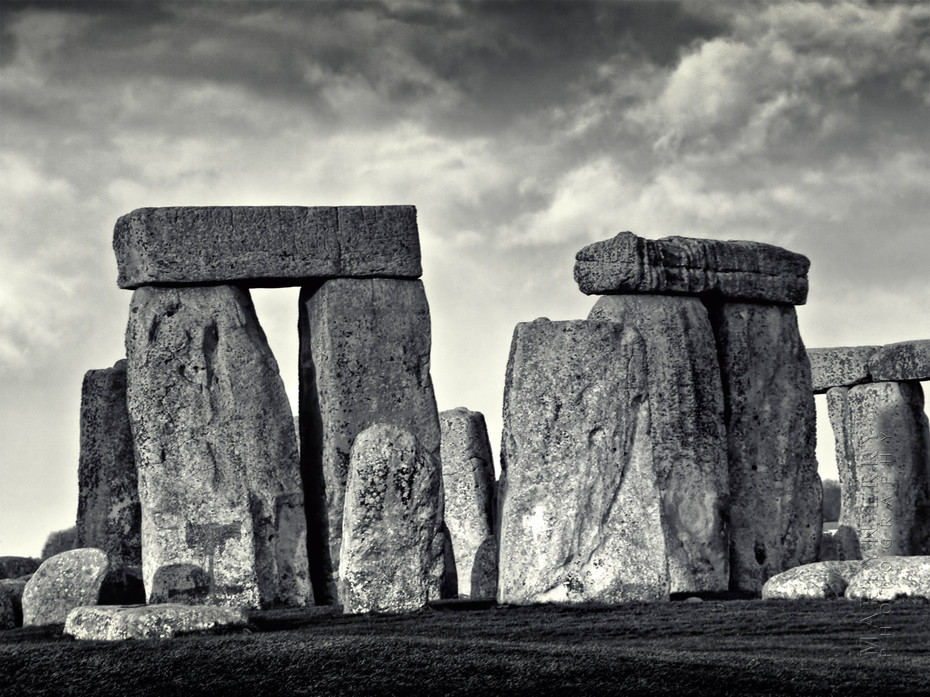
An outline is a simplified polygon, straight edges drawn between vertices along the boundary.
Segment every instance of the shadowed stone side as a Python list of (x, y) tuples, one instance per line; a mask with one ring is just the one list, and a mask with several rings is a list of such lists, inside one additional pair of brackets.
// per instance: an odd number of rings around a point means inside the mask
[(102, 550), (86, 548), (67, 551), (52, 557), (44, 562), (27, 583), (22, 595), (23, 627), (64, 623), (71, 609), (78, 606), (97, 604), (101, 588), (109, 567), (107, 556)]
[(930, 438), (922, 388), (918, 382), (879, 382), (846, 388), (838, 387), (830, 389), (827, 394), (828, 409), (834, 432), (842, 496), (841, 515), (836, 536), (838, 555), (841, 559), (869, 559), (875, 557), (930, 554)]
[(426, 296), (420, 280), (382, 279), (337, 279), (302, 289), (300, 301), (300, 372), (301, 464), (307, 498), (312, 576), (317, 603), (332, 603), (337, 601), (343, 506), (352, 445), (359, 433), (376, 423), (397, 425), (413, 433), (426, 451), (438, 460), (440, 453), (440, 427), (430, 374), (430, 317)]
[(302, 606), (312, 602), (306, 561), (304, 516), (281, 512), (300, 504), (301, 490), (296, 436), (284, 386), (246, 290), (230, 286), (175, 289), (144, 287), (134, 292), (127, 331), (128, 405), (134, 435), (142, 516), (143, 575), (148, 601), (257, 607), (278, 604)]
[(413, 434), (398, 426), (376, 424), (359, 434), (352, 448), (350, 470), (346, 488), (339, 576), (339, 595), (346, 613), (385, 612), (406, 612), (421, 609), (428, 601), (442, 599), (445, 573), (445, 533), (443, 527), (443, 491), (439, 460), (434, 453), (422, 447)]
[(759, 592), (767, 579), (787, 569), (817, 560), (822, 530), (822, 486), (817, 473), (815, 411), (808, 358), (798, 330), (795, 308), (788, 305), (762, 305), (743, 303), (709, 304), (709, 312), (718, 345), (726, 409), (730, 484), (730, 590)]
[(474, 598), (497, 598), (497, 541), (495, 535), (495, 478), (492, 456), (484, 416), (480, 413), (461, 408), (440, 412), (442, 473), (445, 499), (445, 520), (450, 534), (457, 572), (459, 595)]
[(256, 286), (302, 285), (312, 278), (389, 276), (417, 278), (422, 274), (415, 207), (409, 206), (326, 207), (271, 206), (267, 207), (211, 207), (139, 208), (117, 219), (113, 244), (119, 269), (118, 286), (133, 289), (144, 285), (242, 283)]
[(499, 603), (522, 603), (572, 601), (614, 602), (669, 599), (669, 571), (661, 519), (661, 496), (653, 463), (644, 341), (634, 329), (611, 322), (576, 321), (552, 322), (545, 319), (516, 325), (507, 369), (499, 492)]
[(726, 516), (728, 500), (728, 471), (722, 387), (714, 337), (705, 306), (696, 298), (643, 295), (615, 295), (600, 298), (589, 315), (588, 320), (612, 321), (634, 328), (645, 340), (647, 377), (649, 389), (650, 427), (654, 463), (662, 496), (662, 518), (669, 558), (671, 592), (727, 590), (729, 580), (728, 543)]
[(621, 232), (611, 239), (600, 241), (585, 247), (576, 254), (574, 278), (584, 294), (644, 293), (655, 294), (698, 294), (736, 300), (803, 304), (807, 297), (809, 260), (802, 255), (768, 244), (744, 241), (722, 241), (673, 236), (657, 240), (641, 238), (630, 232)]

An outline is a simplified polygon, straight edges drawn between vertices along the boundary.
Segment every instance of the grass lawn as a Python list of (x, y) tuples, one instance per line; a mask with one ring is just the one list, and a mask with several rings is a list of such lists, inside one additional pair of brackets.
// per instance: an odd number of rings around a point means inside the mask
[[(515, 607), (451, 602), (412, 615), (344, 616), (335, 608), (255, 612), (249, 631), (119, 643), (79, 642), (62, 636), (60, 627), (0, 631), (0, 695), (249, 695), (655, 695), (887, 695), (930, 695), (930, 603), (902, 600), (891, 603), (875, 629), (862, 622), (879, 607), (840, 599), (829, 601), (714, 600), (701, 603), (637, 603), (620, 606), (558, 605)], [(869, 636), (877, 647), (863, 654)], [(890, 627), (881, 638), (878, 626)]]

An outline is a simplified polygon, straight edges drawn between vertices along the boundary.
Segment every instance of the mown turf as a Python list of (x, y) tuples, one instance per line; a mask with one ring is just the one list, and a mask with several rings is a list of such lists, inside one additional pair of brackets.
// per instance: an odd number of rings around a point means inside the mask
[[(62, 636), (60, 628), (0, 632), (0, 694), (7, 695), (399, 695), (676, 695), (930, 695), (930, 604), (896, 600), (874, 629), (862, 621), (878, 607), (842, 600), (814, 602), (744, 600), (631, 604), (617, 607), (565, 605), (521, 607), (487, 607), (452, 604), (405, 616), (343, 616), (332, 608), (254, 613), (250, 631), (120, 643), (78, 642)], [(863, 653), (866, 637), (877, 637), (875, 651)]]

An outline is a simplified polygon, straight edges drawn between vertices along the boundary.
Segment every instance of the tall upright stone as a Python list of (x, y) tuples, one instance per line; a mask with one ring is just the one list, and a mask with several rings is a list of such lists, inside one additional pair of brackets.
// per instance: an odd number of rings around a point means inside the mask
[(817, 472), (815, 414), (809, 361), (799, 332), (794, 307), (780, 304), (721, 303), (709, 305), (709, 313), (717, 340), (726, 409), (730, 496), (730, 585), (733, 590), (759, 592), (767, 579), (787, 569), (817, 560), (822, 528), (822, 488)]
[(79, 469), (78, 473), (79, 497), (76, 525), (78, 547), (91, 547), (103, 550), (108, 556), (111, 569), (130, 566), (141, 567), (141, 510), (138, 493), (134, 448), (126, 397), (126, 360), (120, 360), (112, 368), (88, 371), (84, 377), (81, 400)]
[(828, 408), (836, 442), (837, 464), (841, 483), (842, 505), (836, 539), (840, 559), (869, 559), (881, 556), (930, 555), (930, 438), (922, 388), (918, 382), (877, 382), (851, 387), (834, 387), (827, 392)]
[(317, 603), (332, 603), (338, 599), (338, 580), (344, 499), (352, 445), (359, 433), (375, 424), (390, 424), (406, 429), (416, 437), (424, 449), (438, 460), (440, 445), (438, 414), (430, 374), (430, 321), (428, 305), (422, 283), (417, 280), (374, 278), (370, 279), (335, 279), (302, 288), (300, 302), (300, 396), (301, 464), (307, 498), (311, 561), (310, 566)]
[(422, 608), (429, 601), (448, 597), (450, 589), (445, 587), (446, 535), (443, 524), (443, 491), (439, 460), (434, 452), (423, 447), (412, 433), (395, 425), (375, 424), (358, 435), (351, 450), (350, 469), (346, 486), (339, 574), (339, 595), (346, 613), (415, 611)]
[(445, 500), (445, 520), (450, 534), (456, 567), (459, 595), (474, 598), (496, 598), (498, 585), (497, 542), (495, 534), (495, 478), (493, 462), (484, 416), (480, 413), (461, 407), (440, 413), (442, 474)]
[(544, 319), (516, 326), (507, 369), (501, 461), (499, 535), (500, 549), (499, 602), (512, 603), (559, 601), (611, 602), (668, 599), (669, 573), (662, 519), (662, 496), (653, 462), (644, 340), (635, 329), (612, 322), (575, 321), (553, 322)]
[(662, 523), (668, 552), (671, 592), (727, 590), (729, 578), (727, 515), (729, 485), (723, 396), (715, 340), (706, 309), (698, 298), (649, 295), (613, 295), (600, 297), (589, 315), (588, 320), (612, 321), (634, 329), (644, 338), (646, 355), (645, 367), (649, 392), (650, 428), (654, 463), (662, 501)]
[(149, 602), (181, 602), (255, 607), (280, 604), (301, 606), (311, 602), (297, 442), (285, 390), (247, 290), (222, 286), (175, 288), (142, 287), (133, 293), (127, 332), (128, 405), (134, 438), (142, 516), (143, 575)]

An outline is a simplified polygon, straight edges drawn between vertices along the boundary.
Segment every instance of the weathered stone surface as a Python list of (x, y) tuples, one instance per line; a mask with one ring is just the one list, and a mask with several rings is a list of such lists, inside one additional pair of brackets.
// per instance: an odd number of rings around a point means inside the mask
[(119, 360), (113, 368), (87, 371), (82, 386), (80, 428), (80, 453), (78, 474), (79, 496), (76, 529), (78, 547), (98, 547), (107, 553), (113, 568), (129, 565), (141, 566), (141, 507), (139, 502), (133, 440), (126, 398), (126, 360)]
[(662, 499), (662, 522), (669, 559), (671, 592), (727, 590), (729, 581), (728, 538), (725, 520), (728, 497), (728, 470), (722, 387), (714, 337), (705, 306), (696, 298), (647, 295), (617, 295), (600, 297), (587, 319), (617, 322), (635, 329), (645, 340), (647, 381), (649, 390), (650, 428), (654, 464)]
[(303, 543), (306, 527), (304, 517), (288, 510), (301, 504), (301, 489), (297, 443), (286, 392), (247, 291), (230, 285), (182, 289), (144, 287), (134, 292), (127, 331), (128, 405), (134, 434), (142, 517), (142, 566), (148, 601), (256, 607), (277, 604), (300, 606), (309, 603), (311, 593)]
[(726, 405), (730, 482), (730, 589), (759, 592), (767, 579), (792, 567), (816, 561), (822, 532), (822, 486), (817, 473), (815, 411), (808, 358), (798, 330), (795, 308), (785, 305), (762, 305), (742, 303), (710, 304), (710, 318), (717, 339)]
[(893, 381), (930, 380), (930, 339), (900, 342), (884, 345), (871, 354), (868, 364), (868, 369), (873, 381)]
[(422, 274), (415, 207), (411, 206), (281, 207), (209, 207), (141, 208), (119, 218), (115, 227), (113, 244), (119, 270), (118, 284), (122, 288), (135, 288), (145, 285), (229, 283), (244, 282), (258, 286), (300, 285), (311, 278), (394, 276), (416, 278)]
[(2, 556), (0, 559), (0, 579), (14, 579), (26, 575), (34, 573), (39, 567), (42, 562), (38, 559), (29, 557), (11, 556)]
[(101, 549), (84, 548), (67, 551), (50, 558), (43, 563), (25, 586), (22, 599), (24, 626), (35, 626), (64, 623), (69, 611), (76, 606), (96, 604), (109, 566), (107, 556)]
[(13, 599), (11, 591), (2, 584), (0, 584), (0, 630), (9, 629), (14, 628), (17, 624), (14, 609)]
[(76, 525), (72, 527), (50, 533), (43, 546), (41, 554), (41, 560), (44, 561), (63, 552), (78, 548)]
[(878, 382), (846, 388), (840, 387), (830, 389), (827, 394), (828, 409), (834, 433), (842, 495), (841, 512), (837, 534), (838, 556), (842, 559), (868, 559), (874, 557), (930, 554), (930, 437), (921, 386), (916, 382)]
[(700, 294), (729, 299), (803, 304), (807, 297), (809, 260), (802, 255), (768, 244), (744, 241), (722, 241), (673, 236), (657, 240), (641, 238), (630, 232), (622, 232), (613, 237), (590, 245), (577, 252), (574, 277), (584, 294), (639, 293), (662, 294)]
[(429, 601), (443, 598), (443, 582), (445, 574), (445, 533), (443, 529), (443, 491), (439, 460), (432, 451), (424, 449), (412, 433), (395, 425), (375, 424), (358, 435), (353, 446), (345, 498), (342, 545), (339, 572), (339, 595), (346, 613), (385, 612), (402, 612), (420, 609)]
[(842, 597), (852, 578), (861, 570), (862, 561), (821, 561), (792, 568), (768, 579), (762, 587), (762, 599), (822, 599)]
[(94, 640), (115, 641), (119, 640), (169, 638), (182, 634), (245, 627), (248, 623), (248, 616), (244, 609), (203, 605), (161, 604), (149, 606), (139, 605), (83, 606), (75, 608), (68, 614), (63, 633), (80, 640)]
[(31, 576), (26, 576), (16, 579), (0, 579), (0, 585), (9, 596), (11, 604), (14, 621), (14, 626), (22, 626), (23, 621), (22, 600), (26, 585)]
[(846, 590), (845, 597), (851, 600), (888, 601), (903, 597), (930, 599), (930, 555), (905, 557), (885, 557), (864, 562), (861, 571), (852, 578)]
[(338, 579), (344, 498), (352, 445), (357, 435), (375, 423), (393, 424), (412, 432), (431, 457), (439, 458), (440, 434), (437, 409), (430, 376), (430, 315), (425, 293), (420, 280), (378, 279), (337, 279), (302, 289), (300, 305), (300, 374), (301, 464), (307, 494), (311, 563), (315, 597), (318, 603), (334, 603), (338, 596)]
[(878, 346), (860, 346), (858, 347), (837, 347), (808, 349), (807, 354), (811, 366), (812, 386), (815, 394), (822, 394), (832, 387), (853, 385), (870, 381), (868, 365), (869, 359)]
[(445, 521), (450, 534), (457, 574), (459, 596), (473, 598), (497, 598), (497, 540), (495, 534), (495, 477), (492, 457), (484, 416), (480, 413), (460, 407), (439, 413), (441, 433), (441, 456), (445, 506)]
[(645, 342), (634, 328), (611, 322), (539, 320), (516, 325), (507, 370), (499, 489), (500, 511), (499, 603), (574, 601), (612, 602), (669, 599), (669, 570), (662, 524), (662, 497), (652, 459)]

